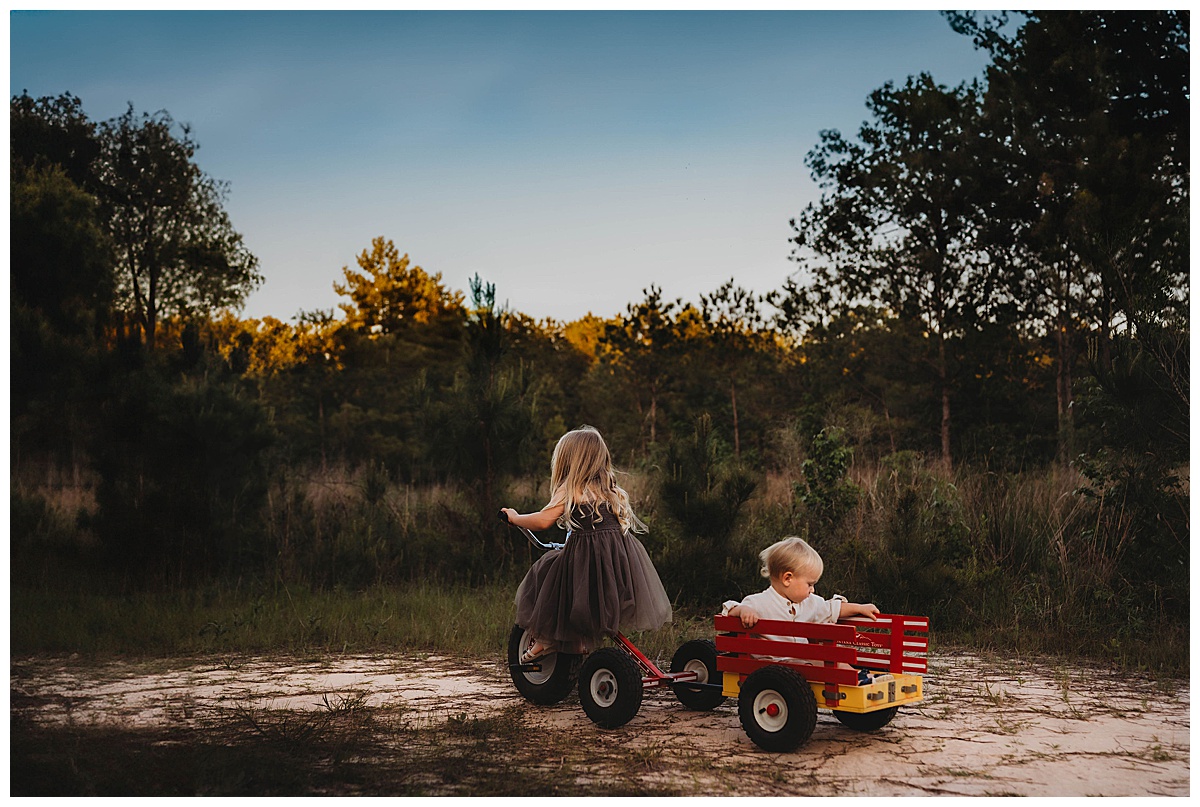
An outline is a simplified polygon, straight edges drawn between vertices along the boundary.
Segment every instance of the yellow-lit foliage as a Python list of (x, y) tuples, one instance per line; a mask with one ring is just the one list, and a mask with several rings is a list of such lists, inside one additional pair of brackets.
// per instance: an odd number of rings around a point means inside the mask
[(332, 369), (342, 369), (338, 357), (336, 332), (343, 324), (332, 320), (322, 322), (302, 321), (293, 325), (269, 316), (261, 319), (239, 319), (230, 312), (226, 312), (210, 324), (215, 350), (233, 365), (243, 365), (245, 375), (264, 377), (301, 365), (318, 356)]
[(448, 290), (443, 286), (441, 273), (429, 274), (419, 266), (411, 265), (408, 254), (401, 255), (391, 240), (375, 237), (370, 250), (364, 250), (356, 259), (361, 272), (342, 267), (346, 283), (334, 283), (334, 290), (340, 295), (350, 298), (351, 302), (338, 305), (346, 315), (346, 325), (357, 330), (374, 334), (395, 332), (402, 322), (425, 324), (444, 315), (463, 313), (464, 296), (462, 292)]
[(604, 338), (607, 327), (611, 324), (615, 325), (619, 321), (615, 318), (603, 319), (593, 314), (589, 313), (583, 317), (564, 325), (560, 329), (562, 337), (579, 352), (587, 356), (593, 361), (597, 358), (600, 344)]
[(681, 340), (699, 340), (707, 336), (703, 314), (693, 303), (687, 303), (679, 312), (676, 317), (675, 327)]

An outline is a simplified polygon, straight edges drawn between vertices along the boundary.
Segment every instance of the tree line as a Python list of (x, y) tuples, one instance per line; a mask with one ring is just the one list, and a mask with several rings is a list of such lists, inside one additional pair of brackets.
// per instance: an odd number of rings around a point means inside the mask
[[(228, 188), (199, 169), (192, 132), (163, 112), (90, 121), (79, 98), (14, 96), (10, 105), (12, 464), (17, 478), (33, 467), (83, 468), (96, 496), (75, 521), (122, 573), (183, 582), (250, 568), (269, 576), (304, 557), (308, 576), (330, 586), (380, 571), (399, 522), (395, 490), (458, 490), (459, 500), (424, 511), (442, 533), (391, 557), (390, 575), (434, 573), (476, 580), (521, 559), (519, 544), (494, 522), (497, 505), (542, 505), (550, 447), (566, 429), (589, 422), (605, 433), (621, 465), (645, 475), (668, 537), (652, 547), (699, 592), (723, 584), (703, 574), (771, 473), (791, 474), (803, 528), (838, 532), (856, 496), (850, 468), (924, 456), (944, 476), (961, 467), (1008, 475), (1071, 466), (1082, 475), (1078, 496), (1121, 503), (1132, 538), (1112, 551), (1154, 566), (1148, 577), (1186, 587), (1187, 517), (1181, 478), (1188, 460), (1189, 17), (1186, 12), (1030, 12), (1019, 19), (948, 13), (948, 22), (992, 57), (985, 80), (947, 88), (925, 73), (874, 91), (856, 136), (825, 130), (805, 161), (823, 193), (792, 220), (795, 274), (774, 292), (756, 295), (730, 281), (692, 301), (668, 299), (652, 284), (619, 315), (539, 321), (500, 304), (496, 287), (477, 275), (466, 290), (451, 289), (382, 234), (330, 279), (343, 301), (337, 310), (302, 312), (290, 320), (241, 318), (235, 311), (263, 277), (223, 207)], [(341, 548), (301, 482), (326, 468), (351, 468), (368, 508), (354, 512), (357, 550)], [(14, 492), (14, 552), (45, 530), (46, 504)]]

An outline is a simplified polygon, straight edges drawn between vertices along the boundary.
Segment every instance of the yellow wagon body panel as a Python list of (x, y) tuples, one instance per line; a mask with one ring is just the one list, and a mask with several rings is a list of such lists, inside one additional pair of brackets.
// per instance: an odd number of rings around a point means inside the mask
[(876, 711), (880, 709), (919, 702), (923, 697), (923, 678), (917, 675), (899, 674), (893, 676), (891, 680), (875, 682), (865, 686), (841, 686), (837, 688), (838, 703), (836, 707), (828, 706), (825, 693), (829, 686), (819, 682), (810, 682), (819, 707), (862, 713)]
[[(849, 712), (865, 713), (887, 708), (919, 702), (923, 699), (923, 676), (908, 674), (895, 674), (891, 680), (880, 681), (864, 686), (834, 686), (821, 682), (808, 682), (812, 688), (818, 707)], [(740, 692), (739, 674), (734, 672), (723, 672), (723, 696), (737, 698)], [(837, 706), (829, 706), (830, 695), (836, 695)]]

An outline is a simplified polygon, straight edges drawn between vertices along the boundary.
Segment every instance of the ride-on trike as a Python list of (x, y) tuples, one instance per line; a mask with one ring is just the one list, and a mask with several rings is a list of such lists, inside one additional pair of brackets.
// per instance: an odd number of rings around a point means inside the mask
[[(857, 731), (872, 731), (889, 723), (899, 706), (922, 700), (922, 675), (926, 670), (928, 620), (924, 617), (879, 614), (877, 619), (825, 624), (758, 621), (751, 634), (736, 617), (714, 617), (716, 640), (695, 639), (682, 644), (674, 655), (668, 673), (661, 670), (621, 633), (613, 637), (617, 646), (597, 649), (589, 654), (552, 653), (525, 664), (519, 659), (531, 638), (525, 628), (516, 624), (510, 635), (507, 652), (510, 675), (518, 691), (533, 704), (550, 705), (564, 700), (578, 681), (579, 700), (587, 716), (603, 729), (621, 727), (639, 713), (644, 689), (669, 686), (685, 708), (704, 711), (715, 709), (727, 697), (737, 697), (740, 722), (751, 740), (767, 751), (791, 751), (806, 741), (814, 729), (818, 705), (832, 710), (839, 721)], [(883, 672), (885, 676), (859, 687), (857, 670), (837, 667), (838, 662)], [(518, 527), (535, 547), (548, 551), (565, 545), (541, 542), (529, 529)], [(773, 640), (763, 636), (800, 636), (807, 643)]]
[[(640, 711), (644, 689), (670, 686), (683, 704), (699, 711), (714, 708), (724, 699), (715, 666), (715, 650), (712, 641), (701, 640), (686, 642), (676, 653), (669, 672), (662, 671), (627, 638), (619, 633), (613, 638), (618, 646), (601, 648), (585, 655), (556, 652), (527, 663), (520, 663), (522, 649), (529, 646), (531, 638), (524, 627), (516, 625), (510, 635), (507, 652), (510, 673), (517, 690), (530, 702), (541, 705), (557, 704), (570, 693), (577, 680), (581, 705), (590, 719), (602, 728), (616, 728), (628, 722)], [(527, 528), (517, 527), (535, 547), (545, 550), (562, 548), (565, 544), (543, 543)]]

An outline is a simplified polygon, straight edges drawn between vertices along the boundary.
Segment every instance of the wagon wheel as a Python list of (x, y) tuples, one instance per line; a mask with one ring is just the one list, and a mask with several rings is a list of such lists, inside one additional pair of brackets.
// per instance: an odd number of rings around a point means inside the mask
[(867, 732), (878, 730), (888, 724), (898, 712), (898, 707), (892, 707), (866, 713), (855, 713), (838, 710), (834, 710), (833, 714), (842, 724), (856, 731)]
[[(669, 669), (672, 673), (689, 671), (697, 673), (696, 683), (713, 684), (720, 682), (720, 675), (716, 669), (717, 653), (714, 641), (707, 639), (690, 640), (679, 647), (673, 658)], [(687, 708), (702, 711), (712, 710), (723, 702), (724, 696), (720, 689), (695, 688), (686, 683), (672, 684), (672, 689), (680, 702)]]
[(643, 694), (641, 670), (633, 659), (623, 650), (609, 647), (595, 651), (584, 662), (579, 673), (579, 694), (581, 705), (590, 719), (602, 728), (616, 728), (630, 721), (640, 709)]
[(532, 638), (525, 628), (515, 625), (510, 635), (507, 652), (510, 674), (517, 689), (528, 701), (538, 705), (551, 705), (562, 701), (573, 688), (581, 656), (572, 654), (552, 653), (537, 659), (541, 671), (524, 671), (517, 668), (523, 648), (528, 648)]
[(752, 741), (762, 749), (774, 752), (786, 752), (794, 750), (809, 739), (815, 727), (817, 714), (816, 700), (810, 685), (798, 672), (782, 666), (765, 666), (751, 673), (742, 685), (739, 696), (739, 716), (743, 729)]

